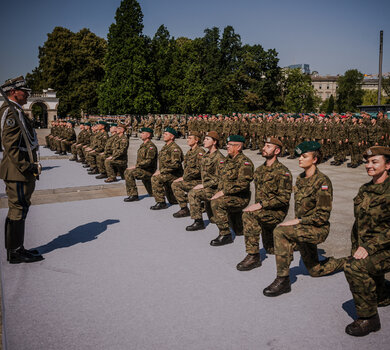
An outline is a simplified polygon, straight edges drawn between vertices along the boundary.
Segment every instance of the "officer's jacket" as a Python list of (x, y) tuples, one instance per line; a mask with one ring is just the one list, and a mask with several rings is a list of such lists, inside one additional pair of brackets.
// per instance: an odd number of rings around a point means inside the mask
[(201, 169), (200, 164), (203, 157), (205, 153), (204, 149), (199, 146), (198, 146), (194, 148), (196, 149), (190, 149), (186, 154), (184, 158), (184, 170), (183, 179), (184, 181), (201, 180)]
[(182, 162), (184, 157), (181, 149), (174, 141), (169, 144), (165, 144), (162, 148), (158, 156), (159, 162), (159, 169), (161, 174), (171, 174), (180, 178), (183, 174)]
[(224, 164), (221, 170), (220, 179), (218, 186), (218, 191), (223, 191), (224, 195), (229, 195), (238, 196), (244, 198), (250, 198), (250, 182), (253, 180), (254, 168), (252, 161), (242, 153), (238, 153), (233, 159), (229, 154), (223, 162)]
[(272, 211), (271, 215), (279, 218), (279, 220), (283, 220), (288, 213), (289, 205), (292, 189), (292, 175), (288, 168), (277, 160), (270, 166), (266, 166), (265, 163), (257, 168), (254, 173), (255, 195), (255, 202), (261, 203), (263, 210)]
[[(33, 174), (27, 170), (31, 164), (22, 132), (16, 120), (7, 103), (6, 103), (0, 108), (1, 128), (1, 134), (4, 151), (0, 167), (0, 178), (4, 180), (27, 182), (35, 178)], [(33, 125), (33, 121), (26, 116), (20, 106), (14, 103), (14, 107), (19, 113), (19, 115), (23, 120), (28, 138), (31, 142), (30, 143), (33, 155), (33, 160), (37, 161), (38, 140)]]
[(354, 199), (354, 211), (355, 221), (353, 227), (351, 236), (352, 240), (352, 256), (359, 246), (363, 246), (370, 255), (382, 250), (390, 250), (390, 178), (389, 176), (383, 184), (374, 184), (372, 181), (360, 187), (358, 194)]
[(305, 174), (304, 172), (299, 175), (296, 181), (296, 185), (294, 186), (295, 208), (295, 216), (301, 219), (303, 225), (311, 225), (319, 227), (330, 227), (329, 220), (332, 207), (333, 191), (332, 184), (329, 178), (317, 168), (314, 174), (310, 178), (305, 178)]
[(119, 161), (119, 160), (127, 163), (128, 155), (128, 151), (129, 141), (126, 135), (122, 135), (122, 136), (115, 135), (113, 139), (112, 148), (112, 158), (115, 160)]
[(148, 142), (144, 143), (141, 144), (139, 148), (137, 153), (137, 157), (136, 168), (140, 168), (151, 173), (155, 172), (157, 168), (157, 154), (158, 156), (157, 148), (154, 144), (154, 143), (149, 140)]

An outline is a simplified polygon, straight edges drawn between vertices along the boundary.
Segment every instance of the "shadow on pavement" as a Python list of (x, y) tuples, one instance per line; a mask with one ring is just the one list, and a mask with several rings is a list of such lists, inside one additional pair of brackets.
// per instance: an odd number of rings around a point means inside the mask
[(42, 166), (42, 171), (51, 170), (51, 169), (61, 167), (59, 166), (44, 166), (43, 168)]
[(350, 299), (342, 304), (342, 307), (347, 314), (354, 320), (358, 318), (356, 311), (355, 305), (353, 299)]
[(107, 230), (108, 225), (111, 225), (120, 222), (120, 220), (114, 219), (109, 219), (102, 222), (91, 222), (77, 227), (73, 229), (67, 233), (59, 236), (50, 242), (44, 245), (34, 248), (38, 250), (40, 254), (45, 254), (53, 251), (53, 250), (70, 247), (79, 243), (85, 243), (96, 239), (99, 235)]

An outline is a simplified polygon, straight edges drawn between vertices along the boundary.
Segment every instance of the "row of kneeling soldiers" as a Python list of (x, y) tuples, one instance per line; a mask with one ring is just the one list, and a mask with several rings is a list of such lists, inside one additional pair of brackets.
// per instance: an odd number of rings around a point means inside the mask
[[(175, 129), (168, 127), (164, 130), (163, 137), (165, 144), (159, 153), (152, 140), (153, 128), (141, 128), (140, 136), (143, 141), (138, 150), (136, 164), (127, 168), (127, 139), (124, 135), (125, 124), (116, 127), (117, 137), (122, 140), (126, 155), (122, 163), (116, 163), (123, 172), (126, 183), (127, 196), (124, 202), (139, 201), (136, 179), (142, 181), (149, 195), (154, 197), (156, 202), (150, 209), (157, 210), (168, 208), (167, 200), (171, 204), (179, 204), (180, 209), (172, 215), (176, 218), (190, 217), (195, 221), (185, 229), (189, 232), (205, 229), (202, 212), (206, 212), (211, 222), (218, 226), (219, 235), (209, 243), (213, 246), (222, 246), (233, 242), (232, 228), (236, 235), (244, 235), (247, 256), (237, 264), (237, 270), (246, 271), (261, 266), (259, 247), (260, 235), (267, 254), (275, 255), (277, 274), (275, 279), (263, 292), (264, 296), (275, 297), (291, 291), (289, 270), (294, 251), (299, 251), (310, 276), (319, 277), (343, 270), (350, 286), (359, 318), (345, 328), (349, 335), (362, 336), (381, 328), (377, 307), (390, 305), (390, 288), (384, 276), (390, 269), (390, 147), (374, 146), (365, 150), (366, 170), (372, 181), (362, 186), (354, 200), (355, 222), (352, 229), (352, 250), (350, 256), (342, 258), (329, 257), (322, 261), (318, 259), (317, 245), (325, 241), (329, 233), (333, 194), (332, 184), (329, 178), (316, 167), (322, 160), (321, 144), (315, 141), (304, 141), (296, 147), (295, 154), (303, 171), (298, 177), (293, 187), (291, 173), (287, 167), (277, 160), (284, 146), (279, 139), (272, 137), (265, 138), (262, 152), (265, 162), (255, 170), (252, 161), (242, 153), (245, 141), (242, 135), (230, 135), (227, 139), (227, 154), (226, 158), (219, 150), (220, 135), (214, 131), (209, 131), (204, 138), (203, 149), (200, 144), (201, 135), (195, 131), (189, 134), (187, 142), (190, 149), (185, 155), (175, 141), (178, 135)], [(117, 170), (108, 171), (111, 162), (110, 155), (104, 162), (106, 173), (100, 171), (102, 177), (108, 175), (108, 182), (115, 178)], [(292, 191), (295, 199), (295, 219), (284, 221), (287, 215)], [(93, 171), (94, 166), (89, 149), (83, 147), (82, 154)], [(255, 186), (255, 203), (250, 205), (250, 184), (253, 179)], [(79, 148), (77, 144), (70, 147)]]

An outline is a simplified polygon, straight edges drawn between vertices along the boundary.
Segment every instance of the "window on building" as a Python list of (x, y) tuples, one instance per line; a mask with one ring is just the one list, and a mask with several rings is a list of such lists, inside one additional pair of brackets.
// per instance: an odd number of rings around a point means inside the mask
[(322, 89), (322, 85), (320, 83), (319, 88), (320, 89)]
[(328, 84), (327, 87), (328, 91), (330, 87)]

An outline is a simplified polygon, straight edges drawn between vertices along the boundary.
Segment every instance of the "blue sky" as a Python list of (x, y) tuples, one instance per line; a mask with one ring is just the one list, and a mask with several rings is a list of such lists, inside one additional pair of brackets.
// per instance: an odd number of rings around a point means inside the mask
[[(310, 0), (243, 0), (239, 1), (225, 0), (160, 0), (139, 0), (144, 16), (144, 33), (152, 37), (161, 24), (165, 24), (173, 37), (185, 36), (190, 38), (201, 37), (205, 28), (216, 26), (222, 30), (226, 25), (232, 25), (244, 44), (261, 44), (265, 49), (276, 48), (281, 66), (297, 63), (309, 63), (311, 70), (317, 70), (321, 74), (342, 74), (349, 69), (356, 68), (366, 74), (378, 73), (379, 49), (379, 31), (384, 29), (384, 47), (383, 72), (390, 72), (390, 0)], [(57, 26), (62, 26), (76, 32), (83, 28), (88, 28), (99, 36), (106, 38), (109, 27), (114, 20), (115, 12), (121, 0), (18, 0), (3, 6), (1, 15), (2, 31), (0, 42), (2, 48), (0, 58), (0, 82), (12, 77), (29, 72), (38, 65), (38, 47), (43, 45), (49, 33)]]

